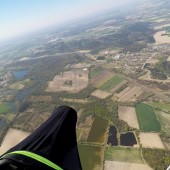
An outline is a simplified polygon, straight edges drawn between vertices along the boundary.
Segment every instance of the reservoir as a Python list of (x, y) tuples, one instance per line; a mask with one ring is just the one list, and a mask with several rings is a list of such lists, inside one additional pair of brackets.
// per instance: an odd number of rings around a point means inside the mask
[(137, 144), (136, 138), (133, 132), (127, 132), (129, 133), (121, 134), (120, 139), (120, 145), (125, 146), (132, 146), (133, 148), (133, 145)]
[(110, 126), (109, 131), (109, 135), (107, 144), (111, 144), (111, 146), (118, 146), (117, 132), (117, 130), (115, 126)]

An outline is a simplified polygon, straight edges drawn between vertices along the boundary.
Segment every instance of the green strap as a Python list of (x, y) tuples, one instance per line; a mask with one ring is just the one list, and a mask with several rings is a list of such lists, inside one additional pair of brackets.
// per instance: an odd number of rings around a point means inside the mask
[(61, 168), (60, 167), (49, 160), (41, 156), (31, 152), (27, 151), (15, 151), (10, 153), (9, 153), (5, 155), (2, 157), (0, 158), (3, 158), (9, 155), (16, 154), (23, 155), (33, 159), (42, 163), (56, 170), (64, 170)]

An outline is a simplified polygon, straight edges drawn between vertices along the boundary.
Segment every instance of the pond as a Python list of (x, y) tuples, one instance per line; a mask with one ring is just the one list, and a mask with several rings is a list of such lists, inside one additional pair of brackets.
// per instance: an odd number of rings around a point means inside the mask
[(133, 132), (127, 132), (129, 133), (121, 134), (120, 139), (120, 145), (125, 146), (132, 146), (132, 147), (136, 144), (137, 144), (136, 138)]
[(110, 126), (109, 130), (109, 134), (108, 141), (107, 143), (112, 145), (113, 146), (118, 146), (117, 132), (117, 130), (115, 126)]
[(28, 75), (28, 71), (24, 70), (20, 71), (13, 71), (14, 78), (19, 81), (23, 79), (24, 79), (24, 77)]

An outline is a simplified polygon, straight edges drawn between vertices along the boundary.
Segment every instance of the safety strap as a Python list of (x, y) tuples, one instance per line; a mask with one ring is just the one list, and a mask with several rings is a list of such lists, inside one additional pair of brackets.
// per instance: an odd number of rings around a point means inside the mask
[(59, 167), (59, 166), (47, 159), (41, 156), (31, 152), (27, 151), (13, 151), (15, 152), (11, 152), (1, 157), (0, 159), (13, 154), (17, 154), (26, 156), (33, 159), (46, 165), (56, 170), (63, 170), (63, 169)]

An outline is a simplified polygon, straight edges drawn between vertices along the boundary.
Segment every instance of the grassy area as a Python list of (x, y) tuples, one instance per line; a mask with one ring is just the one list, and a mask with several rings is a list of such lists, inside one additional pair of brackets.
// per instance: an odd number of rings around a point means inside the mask
[(116, 75), (115, 77), (114, 75), (114, 77), (110, 79), (99, 88), (102, 90), (109, 91), (113, 88), (117, 86), (119, 84), (125, 79), (121, 77)]
[(146, 161), (148, 165), (150, 165), (151, 168), (155, 170), (163, 170), (167, 169), (167, 168), (170, 164), (170, 151), (161, 150), (157, 149), (151, 149), (147, 148), (149, 149), (144, 148), (143, 151), (143, 156)]
[(79, 148), (79, 152), (81, 161), (82, 167), (83, 170), (92, 170), (96, 169), (98, 170), (102, 170), (103, 164), (102, 166), (103, 162), (102, 157), (104, 150), (103, 152), (103, 148), (95, 146), (83, 145), (79, 145), (78, 148)]
[(105, 153), (105, 159), (111, 161), (129, 162), (132, 163), (143, 163), (140, 153), (139, 149), (129, 148), (124, 148), (114, 147), (111, 147), (107, 148), (107, 149)]
[(166, 112), (170, 112), (170, 104), (159, 103), (157, 102), (152, 102), (154, 103), (149, 103), (149, 105), (150, 105), (156, 109), (158, 109)]
[(93, 78), (101, 74), (104, 70), (102, 67), (98, 67), (96, 68), (91, 70), (90, 73), (90, 78)]
[(159, 119), (161, 124), (161, 128), (163, 132), (164, 131), (169, 137), (170, 135), (170, 114), (165, 113), (161, 111), (156, 111), (156, 113)]
[(93, 122), (91, 130), (88, 137), (87, 142), (91, 142), (100, 143), (104, 144), (106, 139), (106, 131), (108, 127), (109, 121), (99, 116), (96, 116), (94, 122)]
[(0, 104), (0, 113), (5, 113), (9, 111), (11, 109), (5, 104)]
[(136, 111), (139, 125), (140, 129), (140, 130), (149, 131), (160, 131), (161, 129), (160, 123), (159, 122), (155, 114), (154, 109), (150, 106), (146, 104), (142, 103), (136, 105)]

